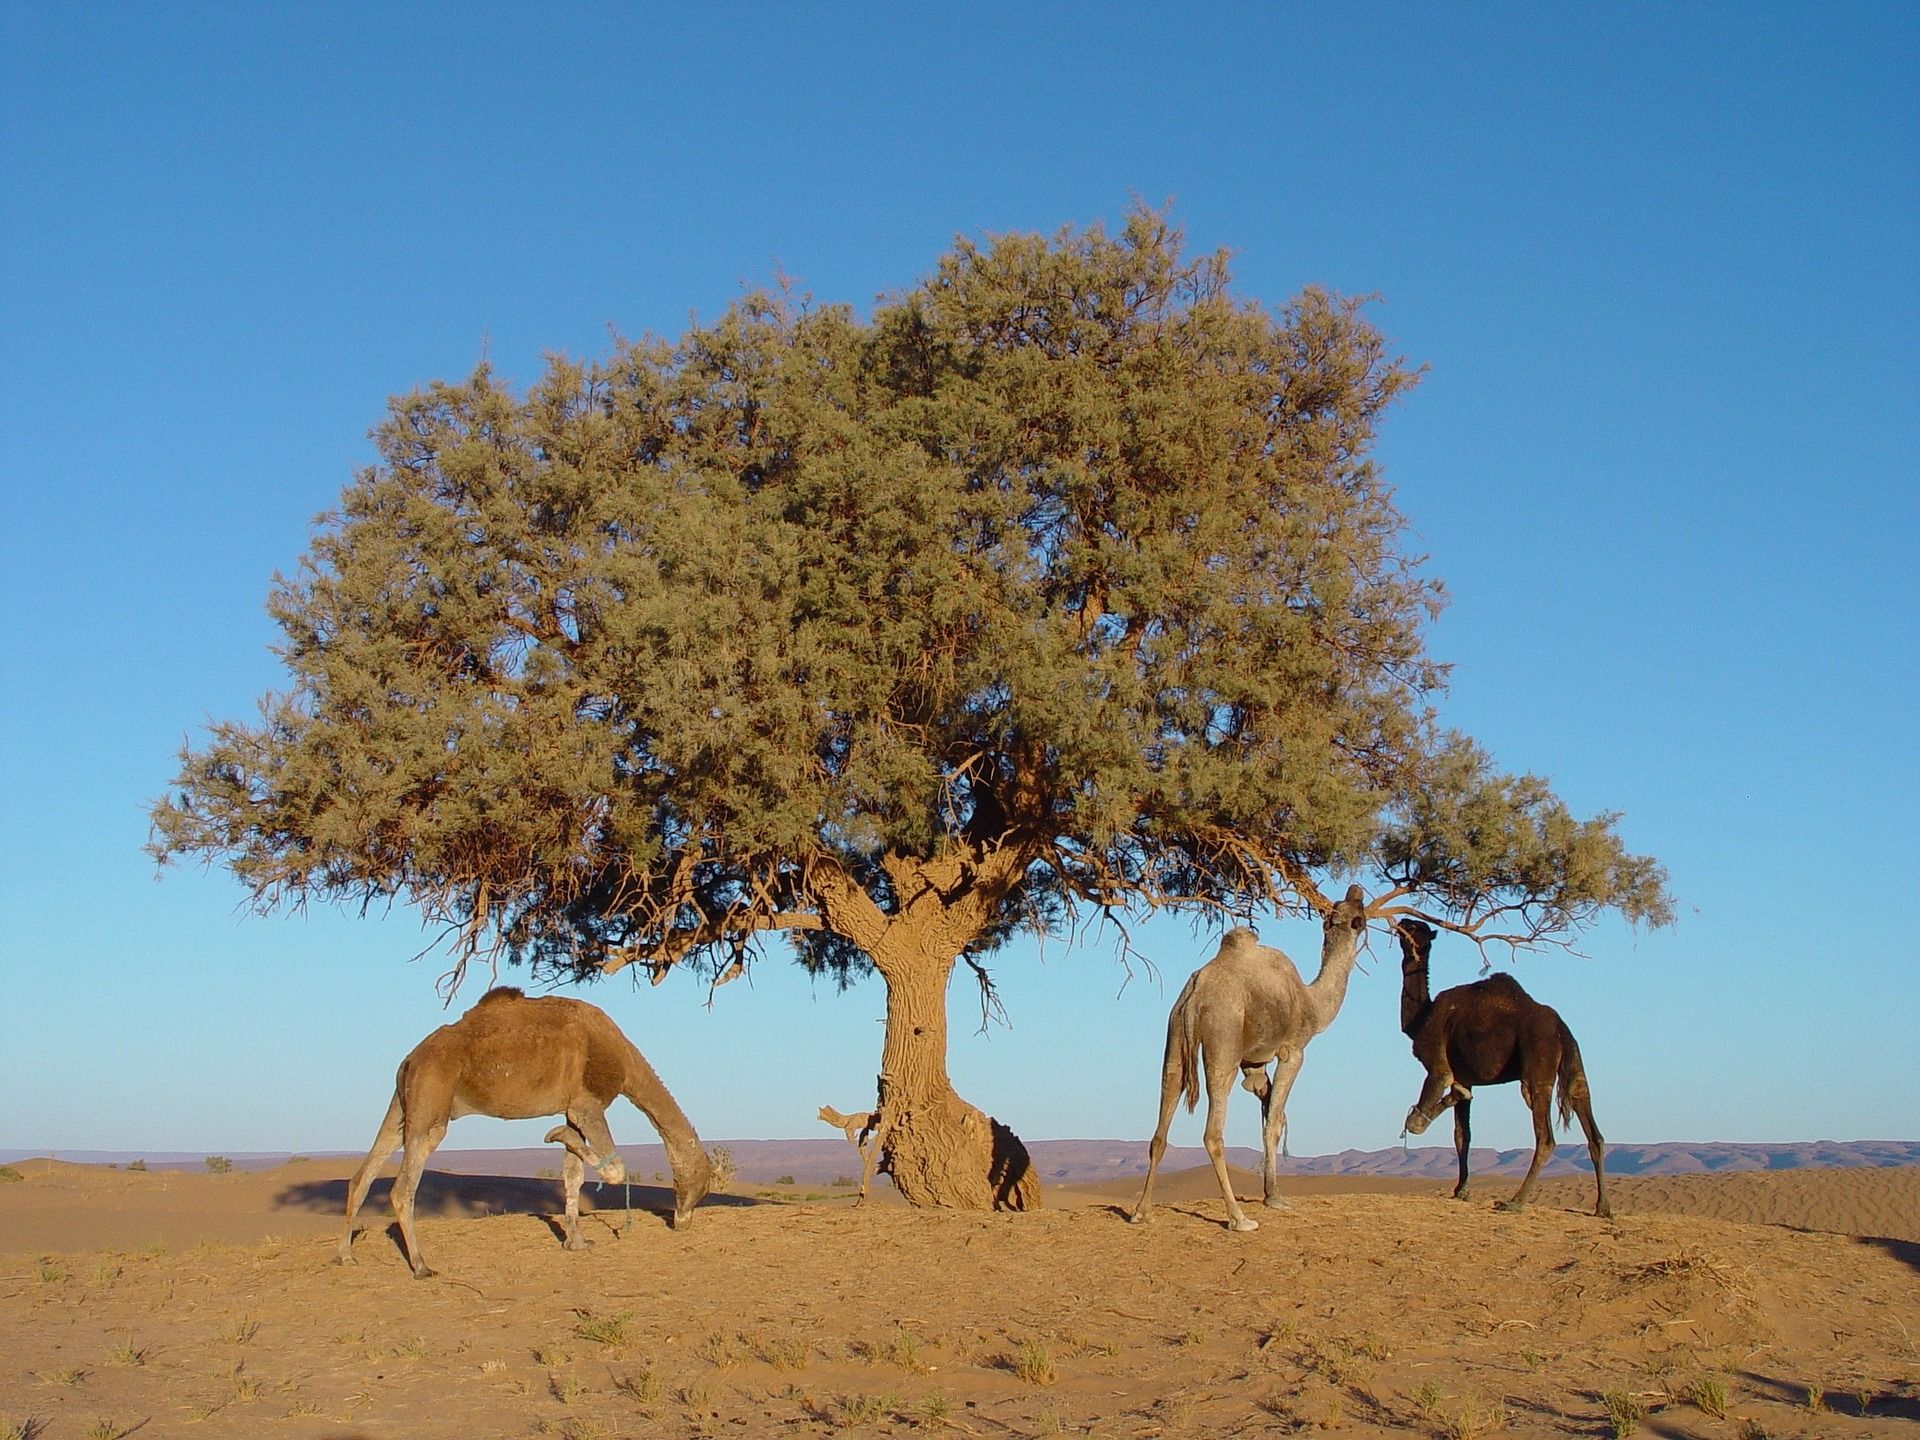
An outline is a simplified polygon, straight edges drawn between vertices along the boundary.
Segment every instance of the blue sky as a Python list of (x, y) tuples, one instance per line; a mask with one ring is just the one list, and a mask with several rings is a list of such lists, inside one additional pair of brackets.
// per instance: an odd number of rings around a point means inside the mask
[[(387, 396), (490, 360), (523, 385), (551, 352), (603, 354), (610, 331), (672, 333), (782, 270), (823, 298), (862, 304), (925, 273), (954, 236), (1118, 219), (1132, 196), (1171, 205), (1194, 247), (1232, 246), (1238, 290), (1278, 305), (1307, 283), (1378, 296), (1372, 317), (1430, 375), (1389, 420), (1380, 453), (1419, 548), (1453, 595), (1431, 647), (1456, 667), (1445, 713), (1511, 767), (1547, 774), (1577, 811), (1622, 810), (1628, 843), (1667, 862), (1682, 920), (1657, 934), (1603, 924), (1582, 951), (1522, 958), (1518, 973), (1579, 1035), (1609, 1139), (1913, 1138), (1919, 1131), (1912, 829), (1920, 805), (1916, 458), (1920, 379), (1920, 12), (1907, 5), (968, 6), (930, 17), (889, 6), (10, 6), (0, 12), (0, 1147), (351, 1150), (370, 1139), (404, 1051), (444, 1019), (410, 913), (250, 916), (221, 872), (155, 871), (139, 847), (181, 742), (280, 682), (263, 598), (360, 463)], [(972, 996), (956, 981), (951, 1069), (960, 1092), (1031, 1137), (1148, 1135), (1167, 1005), (1211, 940), (1168, 921), (1143, 932), (1160, 974), (1125, 977), (1106, 938), (1007, 951), (996, 967), (1013, 1028), (972, 1033)], [(879, 982), (840, 995), (771, 964), (705, 1004), (695, 980), (591, 990), (650, 1055), (706, 1137), (824, 1135), (815, 1107), (865, 1108), (879, 1052)], [(1398, 966), (1382, 939), (1336, 1025), (1311, 1048), (1291, 1111), (1296, 1154), (1392, 1145), (1421, 1076), (1397, 1028)], [(1476, 1107), (1477, 1139), (1517, 1146), (1528, 1133), (1517, 1093)], [(523, 1143), (530, 1128), (466, 1119), (450, 1144)], [(1313, 929), (1275, 921), (1262, 932), (1312, 967)], [(1441, 942), (1436, 983), (1473, 979), (1475, 958)], [(1247, 1097), (1229, 1139), (1255, 1143)], [(652, 1138), (632, 1111), (615, 1134)]]

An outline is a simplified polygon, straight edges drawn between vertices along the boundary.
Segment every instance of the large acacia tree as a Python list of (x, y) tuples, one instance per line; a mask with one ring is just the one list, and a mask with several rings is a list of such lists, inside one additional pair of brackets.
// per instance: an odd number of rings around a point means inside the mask
[(292, 685), (264, 699), (257, 722), (214, 725), (154, 810), (156, 854), (223, 859), (261, 907), (316, 898), (409, 901), (446, 933), (457, 961), (500, 953), (567, 977), (692, 965), (725, 979), (780, 931), (805, 966), (843, 978), (876, 969), (888, 991), (877, 1100), (887, 1169), (914, 1203), (1025, 1206), (1039, 1197), (1023, 1146), (954, 1093), (946, 1075), (947, 985), (962, 960), (989, 986), (986, 958), (1021, 928), (1055, 928), (1081, 913), (1325, 911), (1328, 881), (1370, 875), (1377, 917), (1412, 911), (1476, 937), (1551, 944), (1607, 906), (1658, 924), (1669, 908), (1660, 867), (1622, 850), (1612, 815), (1577, 821), (1539, 780), (1503, 775), (1472, 742), (1436, 729), (1429, 706), (1444, 677), (1424, 651), (1424, 626), (1441, 601), (1368, 454), (1383, 410), (1415, 379), (1353, 302), (1311, 289), (1277, 311), (1233, 296), (1224, 256), (1189, 257), (1163, 216), (1136, 210), (1121, 228), (957, 242), (929, 278), (860, 315), (780, 293), (754, 294), (675, 341), (622, 342), (592, 365), (556, 359), (523, 397), (488, 371), (394, 400), (377, 451), (271, 600)]

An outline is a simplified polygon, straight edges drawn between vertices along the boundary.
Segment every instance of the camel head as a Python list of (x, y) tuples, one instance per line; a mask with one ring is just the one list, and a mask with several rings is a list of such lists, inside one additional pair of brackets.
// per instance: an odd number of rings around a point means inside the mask
[(682, 1229), (689, 1223), (693, 1210), (709, 1194), (712, 1184), (712, 1167), (705, 1151), (694, 1145), (692, 1153), (682, 1157), (671, 1156), (674, 1181), (675, 1203), (671, 1224), (674, 1229)]
[(1402, 917), (1396, 921), (1394, 928), (1399, 939), (1403, 954), (1403, 969), (1427, 964), (1437, 931), (1423, 921), (1409, 917)]
[(1326, 941), (1330, 943), (1350, 941), (1356, 948), (1366, 927), (1367, 915), (1365, 895), (1358, 883), (1349, 886), (1344, 898), (1330, 909), (1323, 922)]

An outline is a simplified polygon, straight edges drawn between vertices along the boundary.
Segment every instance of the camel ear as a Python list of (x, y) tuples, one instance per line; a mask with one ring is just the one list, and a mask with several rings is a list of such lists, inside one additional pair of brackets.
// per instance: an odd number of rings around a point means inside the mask
[(1345, 902), (1350, 905), (1358, 906), (1364, 908), (1365, 902), (1364, 892), (1359, 884), (1355, 883), (1349, 886), (1345, 896)]

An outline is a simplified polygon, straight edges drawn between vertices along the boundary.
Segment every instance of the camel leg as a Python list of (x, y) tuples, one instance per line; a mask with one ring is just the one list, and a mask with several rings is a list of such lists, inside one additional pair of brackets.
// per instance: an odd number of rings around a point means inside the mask
[(1466, 1199), (1469, 1190), (1470, 1112), (1471, 1100), (1469, 1096), (1456, 1101), (1454, 1113), (1454, 1134), (1458, 1165), (1458, 1180), (1451, 1198)]
[(378, 1169), (400, 1144), (403, 1133), (403, 1105), (397, 1089), (369, 1152), (350, 1181), (346, 1199), (345, 1228), (336, 1257), (336, 1264), (354, 1264), (352, 1246), (355, 1235), (355, 1219)]
[(1285, 1129), (1288, 1098), (1300, 1071), (1304, 1056), (1303, 1050), (1292, 1049), (1284, 1052), (1278, 1057), (1271, 1086), (1262, 1097), (1263, 1117), (1263, 1205), (1274, 1210), (1291, 1210), (1291, 1204), (1278, 1194), (1276, 1153), (1280, 1136)]
[(582, 1096), (569, 1105), (566, 1114), (568, 1121), (599, 1154), (587, 1162), (594, 1165), (603, 1181), (617, 1185), (626, 1179), (626, 1168), (611, 1135), (606, 1119), (604, 1106), (588, 1097)]
[(1224, 1126), (1228, 1100), (1231, 1093), (1234, 1065), (1217, 1071), (1212, 1065), (1207, 1067), (1208, 1112), (1203, 1139), (1225, 1202), (1228, 1228), (1241, 1233), (1258, 1229), (1258, 1223), (1244, 1214), (1233, 1191), (1225, 1159)]
[(1592, 1114), (1590, 1103), (1585, 1094), (1583, 1081), (1580, 1093), (1576, 1094), (1571, 1103), (1587, 1140), (1590, 1157), (1595, 1171), (1597, 1198), (1594, 1214), (1600, 1218), (1611, 1218), (1612, 1212), (1606, 1193), (1604, 1175), (1604, 1141)]
[(579, 1229), (579, 1202), (586, 1166), (579, 1154), (569, 1147), (564, 1156), (562, 1169), (565, 1200), (565, 1236), (562, 1247), (569, 1251), (580, 1251), (591, 1247), (592, 1242), (582, 1238)]
[(1556, 1147), (1550, 1116), (1551, 1078), (1544, 1085), (1523, 1080), (1521, 1084), (1523, 1095), (1533, 1115), (1536, 1142), (1531, 1163), (1518, 1191), (1508, 1200), (1497, 1203), (1495, 1209), (1502, 1211), (1519, 1211), (1524, 1207), (1538, 1174)]
[(1420, 1096), (1415, 1105), (1408, 1113), (1402, 1133), (1422, 1134), (1439, 1114), (1467, 1094), (1456, 1086), (1450, 1069), (1443, 1064), (1429, 1069)]
[(392, 1205), (400, 1227), (404, 1248), (415, 1278), (430, 1278), (434, 1273), (426, 1264), (417, 1240), (413, 1223), (415, 1194), (428, 1157), (445, 1136), (448, 1121), (441, 1119), (435, 1124), (407, 1134), (403, 1159), (392, 1191)]
[(547, 1143), (559, 1143), (564, 1149), (562, 1173), (565, 1202), (565, 1225), (564, 1248), (573, 1251), (589, 1248), (592, 1242), (581, 1239), (579, 1232), (579, 1198), (586, 1168), (598, 1165), (599, 1160), (583, 1135), (570, 1124), (553, 1127), (544, 1138)]
[(1158, 1120), (1149, 1148), (1149, 1163), (1140, 1197), (1128, 1218), (1135, 1223), (1143, 1223), (1150, 1218), (1149, 1202), (1157, 1168), (1165, 1152), (1167, 1135), (1180, 1098), (1182, 1086), (1178, 1058), (1170, 1052), (1164, 1065)]

